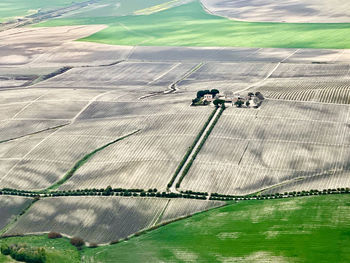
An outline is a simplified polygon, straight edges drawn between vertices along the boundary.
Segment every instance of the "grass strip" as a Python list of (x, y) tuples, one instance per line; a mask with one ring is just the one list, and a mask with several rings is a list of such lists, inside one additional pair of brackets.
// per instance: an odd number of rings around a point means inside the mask
[(197, 144), (205, 130), (214, 116), (217, 110), (217, 108), (215, 108), (212, 112), (200, 131), (192, 144), (188, 149), (185, 155), (178, 166), (172, 178), (168, 184), (167, 187), (170, 188), (173, 184), (174, 183), (176, 178), (180, 172), (190, 155), (194, 148), (196, 144)]
[(56, 189), (60, 186), (73, 176), (78, 169), (82, 166), (97, 153), (110, 146), (116, 143), (139, 132), (141, 130), (138, 130), (119, 138), (97, 149), (86, 155), (75, 164), (72, 169), (67, 172), (63, 178), (48, 188), (43, 191), (45, 192)]
[(200, 143), (199, 147), (197, 148), (190, 161), (189, 161), (184, 169), (178, 182), (176, 185), (176, 188), (179, 188), (181, 184), (182, 181), (187, 174), (190, 169), (192, 165), (192, 164), (196, 158), (196, 157), (205, 143), (213, 129), (218, 121), (222, 114), (225, 109), (225, 107), (221, 107), (219, 112), (212, 124), (206, 133), (203, 139)]

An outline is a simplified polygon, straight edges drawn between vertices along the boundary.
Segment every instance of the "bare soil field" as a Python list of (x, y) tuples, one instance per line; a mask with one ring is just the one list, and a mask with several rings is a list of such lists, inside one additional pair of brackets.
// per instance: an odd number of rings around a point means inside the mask
[(6, 226), (13, 218), (21, 213), (32, 201), (32, 199), (28, 198), (18, 197), (4, 196), (0, 196), (0, 215), (1, 213), (0, 220), (0, 230)]
[[(129, 188), (156, 188), (161, 191), (166, 190), (166, 186), (173, 174), (186, 151), (193, 141), (201, 126), (206, 120), (211, 112), (211, 108), (194, 109), (189, 107), (184, 103), (171, 104), (157, 103), (146, 103), (146, 102), (130, 104), (125, 103), (99, 103), (99, 109), (91, 105), (91, 109), (87, 109), (81, 118), (123, 118), (123, 121), (130, 123), (134, 119), (138, 120), (140, 132), (122, 141), (111, 146), (95, 155), (92, 159), (76, 172), (77, 173), (60, 188), (65, 190), (94, 187), (102, 188), (107, 186)], [(125, 107), (117, 110), (119, 104)]]
[[(122, 139), (95, 153), (75, 171), (69, 179), (56, 187), (60, 190), (72, 190), (88, 188), (136, 188), (165, 190), (175, 171), (212, 111), (212, 107), (189, 107), (198, 90), (217, 88), (222, 92), (234, 92), (261, 91), (267, 99), (259, 110), (227, 108), (201, 150), (181, 185), (181, 190), (187, 190), (241, 195), (261, 191), (268, 193), (342, 187), (349, 187), (350, 121), (348, 93), (350, 52), (346, 50), (162, 47), (124, 47), (72, 41), (102, 27), (80, 27), (18, 29), (0, 33), (0, 38), (4, 44), (0, 50), (8, 59), (0, 61), (0, 87), (0, 103), (0, 188), (35, 190), (47, 189), (65, 177), (79, 161), (96, 150), (118, 139)], [(126, 227), (114, 235), (81, 232), (74, 224), (65, 225), (57, 222), (39, 229), (39, 220), (47, 220), (46, 216), (34, 221), (35, 214), (44, 214), (46, 207), (61, 210), (68, 205), (74, 210), (81, 206), (88, 211), (95, 211), (95, 201), (71, 201), (68, 197), (41, 200), (16, 226), (12, 232), (25, 232), (36, 223), (35, 233), (56, 229), (69, 235), (82, 234), (87, 240), (102, 242), (126, 236), (148, 226), (188, 214), (194, 209), (200, 211), (209, 208), (204, 204), (181, 199), (154, 206), (153, 215), (162, 212), (162, 218), (150, 217), (135, 227)], [(35, 75), (39, 79), (31, 86), (18, 88), (19, 82), (9, 83), (15, 88), (8, 88), (8, 78)], [(40, 78), (67, 66), (72, 68), (45, 80)], [(91, 224), (78, 215), (75, 224)], [(21, 54), (25, 59), (11, 60), (11, 56)], [(130, 204), (137, 210), (138, 204)], [(49, 216), (57, 216), (53, 211)]]
[(328, 103), (349, 104), (350, 102), (350, 86), (349, 82), (350, 78), (350, 69), (348, 64), (290, 64), (285, 63), (280, 65), (269, 78), (257, 88), (267, 96), (271, 98), (288, 100), (315, 101)]
[(267, 100), (259, 110), (249, 110), (233, 108), (228, 108), (218, 122), (182, 184), (182, 190), (209, 191), (228, 194), (241, 195), (257, 192), (266, 188), (285, 183), (283, 190), (287, 191), (296, 189), (301, 190), (299, 184), (307, 186), (308, 190), (313, 189), (324, 190), (342, 184), (346, 188), (350, 183), (348, 175), (350, 153), (349, 106), (325, 104), (278, 101)]
[[(82, 88), (96, 88), (100, 89), (105, 88), (114, 88), (122, 86), (127, 87), (131, 87), (135, 86), (140, 89), (147, 85), (152, 92), (150, 85), (161, 87), (162, 90), (166, 90), (168, 86), (192, 69), (197, 64), (193, 63), (156, 62), (122, 62), (112, 66), (81, 68), (75, 68), (63, 74), (49, 80), (37, 84), (36, 87), (53, 87), (57, 88), (61, 87)], [(143, 89), (142, 92), (146, 92)]]
[(233, 92), (238, 92), (243, 89), (246, 89), (261, 81), (271, 73), (277, 65), (276, 63), (210, 63), (208, 62), (187, 78), (179, 83), (179, 88), (182, 90), (191, 91), (194, 93), (199, 90), (212, 89), (210, 88), (214, 87), (222, 92), (230, 91)]
[(346, 23), (350, 22), (350, 4), (345, 0), (326, 1), (326, 0), (319, 1), (313, 0), (301, 1), (303, 0), (293, 0), (281, 2), (280, 1), (264, 0), (200, 0), (209, 12), (218, 15), (223, 16), (237, 20), (261, 22), (278, 22), (301, 23)]
[(90, 25), (88, 26), (69, 26), (49, 28), (18, 28), (0, 32), (0, 54), (1, 58), (0, 63), (0, 67), (16, 66), (39, 67), (59, 67), (69, 65), (77, 65), (98, 64), (109, 64), (117, 61), (126, 56), (132, 47), (122, 47), (79, 42), (72, 42), (75, 40), (90, 35), (106, 27), (102, 25)]
[(59, 198), (47, 198), (36, 203), (31, 207), (30, 211), (20, 218), (7, 234), (23, 233), (23, 234), (46, 233), (51, 231), (55, 231), (70, 236), (79, 236), (88, 242), (105, 243), (125, 238), (132, 234), (156, 225), (162, 222), (170, 221), (180, 217), (190, 215), (211, 208), (223, 205), (223, 202), (194, 200), (175, 200), (160, 198), (138, 198), (116, 197), (61, 197)]

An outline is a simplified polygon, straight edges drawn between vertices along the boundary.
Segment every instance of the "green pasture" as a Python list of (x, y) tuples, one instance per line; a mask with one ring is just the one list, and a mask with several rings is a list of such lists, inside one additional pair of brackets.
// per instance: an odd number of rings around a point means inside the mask
[(65, 18), (55, 19), (39, 24), (39, 26), (52, 26), (98, 24), (105, 24), (109, 27), (81, 40), (108, 44), (123, 45), (166, 46), (216, 46), (282, 48), (322, 48), (337, 49), (350, 48), (350, 24), (316, 24), (306, 23), (302, 24), (294, 23), (266, 23), (233, 21), (222, 17), (211, 15), (205, 12), (198, 1), (193, 2), (148, 15), (108, 16), (109, 17), (94, 16), (79, 18)]
[(339, 195), (260, 201), (246, 201), (196, 215), (191, 218), (179, 221), (113, 246), (97, 248), (93, 250), (86, 250), (84, 256), (96, 262), (114, 262), (118, 260), (122, 262), (273, 262), (326, 262), (350, 262), (350, 195)]

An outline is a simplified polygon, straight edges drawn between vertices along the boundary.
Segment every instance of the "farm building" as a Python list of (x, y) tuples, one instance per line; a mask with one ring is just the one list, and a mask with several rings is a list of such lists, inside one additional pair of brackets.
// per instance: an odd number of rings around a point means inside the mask
[(205, 94), (203, 98), (204, 101), (212, 102), (213, 100), (213, 95), (211, 94)]

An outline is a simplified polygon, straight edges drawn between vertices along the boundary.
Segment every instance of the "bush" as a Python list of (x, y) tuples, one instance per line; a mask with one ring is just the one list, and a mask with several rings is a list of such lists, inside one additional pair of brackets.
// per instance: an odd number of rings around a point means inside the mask
[(79, 249), (85, 244), (85, 243), (83, 239), (78, 237), (74, 237), (70, 239), (70, 242), (71, 244)]
[(48, 238), (51, 239), (62, 238), (62, 235), (60, 233), (56, 232), (52, 232), (48, 233)]
[(27, 246), (27, 244), (13, 244), (9, 246), (7, 244), (3, 244), (1, 247), (1, 253), (5, 255), (9, 255), (14, 259), (18, 261), (22, 261), (30, 263), (42, 263), (46, 262), (46, 252), (44, 248), (32, 248)]
[(1, 252), (2, 254), (8, 256), (6, 255), (10, 255), (11, 252), (10, 247), (6, 244), (2, 244), (1, 247)]

